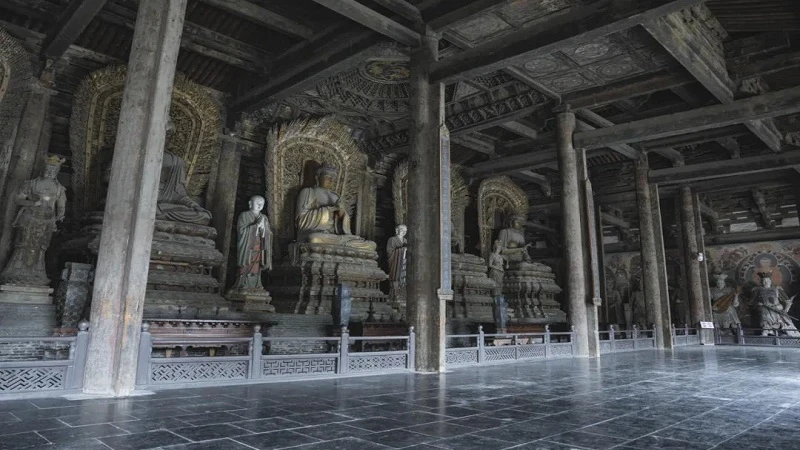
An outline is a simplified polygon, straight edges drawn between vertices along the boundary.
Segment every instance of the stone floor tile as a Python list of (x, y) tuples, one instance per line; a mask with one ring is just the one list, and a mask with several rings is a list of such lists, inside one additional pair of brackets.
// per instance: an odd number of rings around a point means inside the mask
[(281, 430), (298, 428), (308, 426), (301, 423), (278, 417), (271, 418), (247, 420), (235, 422), (231, 422), (231, 425), (256, 433), (260, 433)]
[(149, 431), (166, 430), (171, 430), (188, 426), (190, 424), (174, 418), (157, 417), (157, 418), (128, 421), (114, 422), (111, 424), (130, 433), (140, 433)]
[(165, 450), (252, 450), (252, 447), (239, 443), (230, 439), (217, 439), (208, 441), (196, 443), (171, 445), (162, 447)]
[(0, 436), (0, 449), (5, 450), (27, 449), (34, 448), (36, 449), (41, 448), (49, 444), (48, 440), (34, 432), (26, 432), (28, 433), (11, 434)]
[(283, 430), (238, 437), (232, 439), (238, 442), (262, 450), (269, 450), (300, 446), (300, 445), (312, 443), (321, 441), (318, 439), (288, 430)]
[(247, 430), (227, 424), (216, 424), (214, 425), (207, 425), (196, 427), (188, 427), (168, 430), (182, 437), (195, 442), (245, 435), (254, 434)]
[(38, 433), (49, 441), (57, 444), (66, 443), (73, 441), (90, 438), (101, 438), (105, 437), (130, 434), (128, 432), (108, 424), (101, 424), (97, 425), (92, 425), (40, 431)]
[(109, 446), (108, 446), (95, 437), (90, 439), (87, 439), (72, 441), (65, 443), (56, 444), (43, 448), (43, 450), (109, 450)]
[(171, 445), (190, 442), (189, 441), (168, 431), (161, 430), (149, 432), (130, 434), (119, 436), (100, 438), (100, 441), (114, 450), (136, 450), (155, 449)]
[(67, 428), (68, 426), (63, 422), (55, 418), (48, 418), (44, 419), (27, 420), (11, 423), (7, 423), (0, 425), (0, 435), (17, 434), (25, 432), (50, 430), (53, 429)]
[(331, 423), (322, 425), (308, 426), (293, 429), (293, 431), (318, 439), (325, 440), (332, 440), (349, 437), (358, 437), (373, 433), (370, 431), (348, 425), (345, 423)]
[(374, 432), (378, 432), (407, 427), (408, 424), (395, 419), (383, 417), (376, 417), (369, 419), (365, 419), (347, 422), (348, 425)]
[(190, 424), (190, 425), (197, 426), (226, 423), (232, 423), (246, 420), (246, 418), (240, 415), (227, 412), (218, 412), (216, 413), (207, 413), (175, 416), (174, 418)]
[(498, 450), (510, 448), (513, 445), (508, 442), (498, 440), (476, 435), (463, 435), (455, 437), (430, 442), (429, 444), (439, 448), (450, 450)]
[(447, 438), (476, 432), (476, 429), (452, 423), (453, 422), (436, 422), (428, 424), (419, 425), (412, 427), (406, 429), (409, 431), (419, 433), (439, 438)]
[(382, 432), (369, 434), (358, 437), (367, 441), (393, 448), (401, 448), (433, 441), (440, 438), (414, 432), (407, 429), (400, 429)]
[(712, 447), (714, 445), (705, 444), (698, 442), (693, 442), (678, 440), (653, 435), (649, 435), (624, 444), (626, 447), (642, 449), (659, 449), (682, 450), (704, 450)]
[[(292, 450), (382, 450), (391, 449), (392, 447), (387, 446), (368, 441), (359, 438), (351, 437), (334, 440), (292, 447)], [(430, 447), (435, 450), (436, 450), (436, 447)]]
[(588, 433), (577, 430), (572, 431), (548, 437), (547, 441), (568, 445), (572, 445), (586, 448), (599, 449), (607, 449), (625, 443), (626, 439), (619, 438)]

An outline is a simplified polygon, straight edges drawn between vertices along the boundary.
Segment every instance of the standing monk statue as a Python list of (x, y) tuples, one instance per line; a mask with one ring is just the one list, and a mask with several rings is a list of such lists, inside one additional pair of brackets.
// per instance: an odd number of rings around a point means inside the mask
[(0, 275), (0, 284), (8, 284), (32, 286), (47, 286), (50, 282), (46, 274), (45, 263), (45, 253), (49, 246), (57, 223), (64, 219), (66, 202), (65, 188), (56, 179), (62, 165), (65, 160), (54, 155), (46, 158), (43, 176), (25, 182), (14, 195), (13, 200), (20, 208), (13, 223), (16, 230), (13, 252), (4, 270)]
[(272, 245), (272, 233), (267, 216), (261, 213), (265, 204), (265, 200), (262, 196), (256, 195), (249, 200), (249, 210), (241, 213), (238, 218), (237, 225), (238, 238), (237, 243), (237, 279), (234, 286), (235, 290), (264, 290), (261, 275), (263, 271), (272, 269), (271, 249)]

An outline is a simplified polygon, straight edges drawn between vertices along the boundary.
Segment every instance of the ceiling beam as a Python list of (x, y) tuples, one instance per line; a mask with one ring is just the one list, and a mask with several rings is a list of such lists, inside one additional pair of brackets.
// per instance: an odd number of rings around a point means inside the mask
[[(614, 124), (595, 113), (587, 109), (580, 109), (576, 111), (578, 115), (600, 127), (604, 127), (613, 126)], [(609, 148), (622, 155), (630, 159), (636, 160), (641, 158), (642, 152), (626, 144), (608, 146)], [(579, 120), (576, 123), (578, 131), (587, 131), (594, 130), (597, 128), (583, 121)]]
[(406, 19), (415, 23), (422, 23), (422, 16), (420, 10), (415, 6), (405, 0), (372, 0), (373, 2)]
[(375, 35), (370, 31), (348, 33), (335, 40), (328, 42), (310, 42), (305, 50), (296, 52), (292, 58), (283, 65), (276, 67), (267, 81), (238, 96), (231, 104), (231, 115), (242, 112), (251, 112), (262, 107), (271, 101), (279, 101), (299, 92), (315, 86), (330, 76), (357, 66), (366, 58), (377, 54)]
[(631, 223), (621, 218), (613, 215), (606, 212), (600, 212), (601, 219), (604, 224), (612, 225), (628, 230), (631, 228)]
[(321, 5), (370, 29), (405, 45), (412, 47), (418, 46), (420, 42), (420, 34), (373, 10), (361, 4), (354, 0), (312, 0), (316, 3)]
[(563, 96), (563, 102), (577, 109), (601, 106), (634, 97), (641, 96), (686, 85), (695, 82), (688, 74), (683, 71), (666, 70), (659, 72), (642, 75), (622, 81), (570, 94)]
[(535, 140), (538, 138), (538, 132), (533, 128), (529, 126), (518, 121), (512, 121), (502, 124), (501, 127), (524, 137)]
[(762, 155), (744, 158), (695, 164), (665, 169), (649, 170), (649, 181), (654, 184), (672, 184), (726, 177), (736, 176), (778, 170), (782, 170), (794, 165), (800, 164), (800, 150), (795, 151)]
[(496, 156), (496, 153), (494, 144), (472, 136), (464, 135), (458, 136), (451, 136), (452, 142), (480, 153), (492, 156)]
[(311, 39), (314, 35), (314, 30), (300, 23), (269, 10), (261, 7), (247, 0), (201, 0), (202, 2), (238, 16), (252, 22), (280, 32), (286, 34), (305, 40)]
[(50, 33), (48, 33), (42, 45), (42, 56), (47, 59), (55, 60), (61, 57), (64, 53), (77, 39), (86, 27), (103, 7), (107, 0), (71, 0), (64, 11), (59, 18), (57, 23)]
[[(700, 36), (696, 28), (703, 25), (697, 23), (689, 24), (685, 22), (681, 13), (674, 13), (643, 23), (644, 27), (661, 45), (668, 52), (688, 71), (721, 103), (728, 104), (734, 102), (734, 94), (732, 88), (732, 83), (727, 72), (724, 54), (720, 54), (721, 50), (713, 47)], [(760, 121), (748, 121), (743, 123), (766, 145), (772, 150), (778, 152), (782, 150), (782, 141), (774, 129), (768, 122)]]
[(645, 21), (700, 3), (700, 0), (641, 0), (634, 2), (627, 0), (589, 0), (588, 4), (567, 13), (558, 15), (540, 26), (525, 28), (434, 63), (431, 69), (431, 81), (448, 82), (463, 78), (470, 78), (492, 72), (513, 64), (518, 64), (538, 56), (548, 55), (557, 50), (628, 29)]
[(576, 147), (591, 149), (626, 143), (632, 143), (713, 129), (754, 120), (792, 114), (800, 112), (800, 86), (739, 100), (727, 104), (707, 106), (684, 112), (655, 117), (595, 130), (576, 133), (574, 137)]

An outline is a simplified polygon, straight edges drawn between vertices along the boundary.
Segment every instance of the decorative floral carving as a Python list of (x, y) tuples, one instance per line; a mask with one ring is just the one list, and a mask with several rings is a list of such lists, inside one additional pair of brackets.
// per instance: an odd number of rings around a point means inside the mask
[[(70, 123), (70, 144), (73, 160), (73, 191), (83, 194), (81, 198), (76, 198), (74, 203), (78, 212), (85, 212), (96, 208), (101, 201), (103, 172), (110, 164), (116, 136), (126, 72), (126, 66), (111, 66), (91, 73), (83, 80), (75, 93), (73, 111)], [(201, 87), (182, 74), (177, 74), (174, 83), (170, 113), (175, 125), (175, 133), (169, 143), (169, 150), (185, 160), (187, 172), (187, 190), (190, 196), (201, 197), (209, 183), (219, 152), (218, 140), (221, 124), (219, 107), (215, 100)]]
[[(11, 139), (13, 131), (30, 93), (30, 83), (32, 79), (32, 70), (29, 52), (16, 40), (0, 28), (0, 166), (8, 164), (7, 159), (10, 155)], [(10, 151), (3, 151), (6, 147)]]

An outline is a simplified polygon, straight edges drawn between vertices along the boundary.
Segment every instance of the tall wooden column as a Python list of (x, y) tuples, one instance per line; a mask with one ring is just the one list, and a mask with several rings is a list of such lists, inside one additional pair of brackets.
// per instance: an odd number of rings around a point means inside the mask
[(699, 251), (693, 197), (690, 187), (682, 187), (680, 192), (681, 212), (682, 234), (684, 254), (684, 264), (686, 269), (688, 298), (691, 322), (694, 326), (698, 326), (700, 321), (705, 321), (704, 295), (702, 291), (704, 287), (700, 270), (700, 263), (698, 259)]
[(34, 170), (39, 156), (43, 138), (50, 140), (46, 127), (47, 117), (51, 97), (55, 92), (53, 88), (53, 73), (49, 71), (43, 73), (41, 77), (32, 83), (30, 95), (22, 113), (17, 131), (16, 137), (12, 150), (4, 185), (0, 191), (0, 239), (0, 267), (4, 267), (12, 246), (13, 230), (13, 224), (17, 208), (16, 203), (11, 198), (23, 182), (34, 177)]
[(91, 317), (91, 331), (83, 391), (92, 394), (122, 396), (129, 395), (134, 389), (141, 324), (156, 210), (156, 204), (171, 96), (187, 0), (140, 0), (117, 132), (94, 284)]
[(244, 211), (248, 205), (236, 205), (236, 198), (240, 171), (241, 155), (239, 139), (223, 133), (220, 137), (222, 143), (217, 168), (217, 174), (214, 191), (210, 204), (210, 210), (212, 214), (212, 224), (217, 232), (217, 248), (224, 256), (224, 263), (218, 268), (217, 277), (220, 284), (220, 290), (223, 296), (227, 289), (227, 272), (231, 249), (231, 242), (234, 237), (233, 226), (234, 219), (238, 210)]
[[(658, 260), (657, 241), (656, 233), (661, 233), (660, 228), (656, 230), (653, 218), (653, 201), (657, 202), (659, 198), (652, 199), (648, 175), (649, 168), (647, 157), (644, 155), (635, 162), (635, 177), (640, 235), (640, 242), (642, 266), (642, 273), (647, 314), (648, 325), (655, 324), (660, 330), (669, 329), (669, 320), (664, 321), (662, 305), (660, 268), (666, 263)], [(662, 332), (655, 335), (657, 348), (662, 349), (667, 345)]]
[[(448, 174), (449, 164), (441, 164), (442, 156), (449, 153), (448, 148), (443, 147), (441, 128), (443, 121), (443, 85), (431, 83), (429, 77), (430, 66), (437, 58), (438, 39), (428, 34), (424, 34), (419, 47), (413, 50), (411, 57), (410, 107), (411, 121), (409, 164), (409, 193), (408, 224), (409, 258), (407, 270), (408, 284), (408, 298), (407, 313), (410, 323), (416, 328), (416, 367), (419, 372), (444, 371), (445, 303), (448, 295), (452, 298), (449, 282), (449, 236), (449, 193), (443, 209), (441, 188)], [(445, 241), (448, 246), (448, 254), (443, 258), (442, 246)], [(443, 225), (442, 216), (447, 213), (447, 222)], [(447, 285), (442, 284), (446, 277)]]
[(573, 136), (576, 126), (575, 115), (571, 112), (557, 113), (556, 128), (556, 139), (559, 168), (562, 184), (562, 222), (566, 276), (566, 293), (569, 303), (569, 315), (571, 324), (575, 330), (577, 356), (589, 357), (589, 338), (587, 302), (587, 283), (584, 257), (581, 200), (581, 190), (579, 180), (579, 170), (576, 151), (573, 146)]
[(655, 232), (658, 274), (660, 282), (659, 284), (661, 300), (660, 305), (661, 309), (662, 321), (659, 332), (660, 331), (663, 337), (664, 349), (673, 349), (672, 334), (671, 327), (673, 320), (670, 304), (668, 281), (668, 276), (661, 209), (660, 200), (659, 189), (657, 185), (650, 185), (651, 210), (654, 228)]

